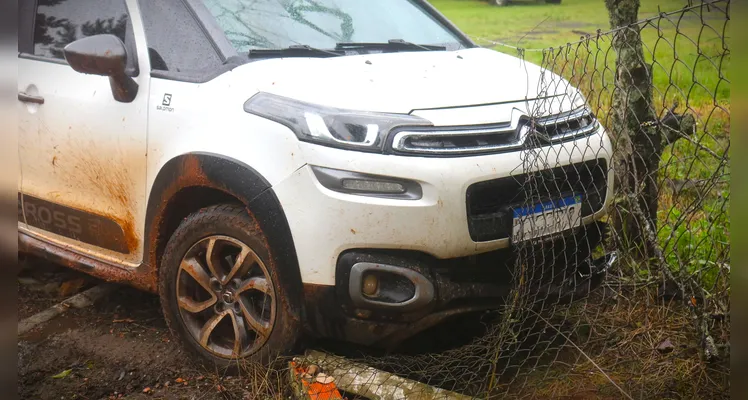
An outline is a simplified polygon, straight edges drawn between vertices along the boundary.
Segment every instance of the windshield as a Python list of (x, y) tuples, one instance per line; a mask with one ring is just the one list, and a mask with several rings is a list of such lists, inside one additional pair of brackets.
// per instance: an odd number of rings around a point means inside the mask
[(460, 39), (421, 8), (409, 0), (202, 0), (238, 53), (245, 53), (254, 49), (281, 49), (296, 45), (306, 45), (317, 48), (330, 49), (342, 42), (386, 42), (391, 39), (401, 39), (412, 43), (446, 46), (449, 50), (461, 47)]

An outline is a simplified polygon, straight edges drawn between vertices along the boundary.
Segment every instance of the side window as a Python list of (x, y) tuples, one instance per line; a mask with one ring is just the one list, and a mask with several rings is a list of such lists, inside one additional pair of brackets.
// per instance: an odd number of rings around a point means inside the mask
[(196, 72), (208, 70), (222, 65), (222, 61), (214, 47), (182, 0), (141, 0), (140, 4), (152, 70), (178, 72)]
[(129, 19), (124, 0), (38, 0), (38, 6), (36, 12), (33, 37), (33, 54), (56, 59), (64, 59), (63, 48), (68, 44), (78, 39), (99, 34), (115, 34), (126, 44), (129, 27)]

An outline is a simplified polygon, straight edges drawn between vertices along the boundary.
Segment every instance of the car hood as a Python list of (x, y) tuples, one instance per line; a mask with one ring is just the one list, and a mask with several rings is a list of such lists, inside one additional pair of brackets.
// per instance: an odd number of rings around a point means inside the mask
[(348, 109), (408, 114), (414, 110), (457, 107), (529, 100), (541, 97), (565, 94), (570, 88), (567, 82), (546, 70), (542, 72), (538, 66), (496, 51), (480, 48), (453, 51), (383, 53), (326, 58), (284, 58), (256, 61), (237, 68), (232, 72), (248, 77), (240, 81), (256, 83), (255, 91), (266, 92), (321, 105)]

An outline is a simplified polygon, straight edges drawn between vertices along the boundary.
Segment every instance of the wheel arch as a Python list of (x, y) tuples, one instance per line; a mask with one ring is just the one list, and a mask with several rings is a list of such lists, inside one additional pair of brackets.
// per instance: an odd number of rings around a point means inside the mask
[(206, 206), (230, 202), (241, 203), (254, 216), (266, 238), (273, 255), (274, 262), (289, 282), (284, 282), (291, 298), (282, 301), (288, 301), (296, 317), (300, 317), (303, 292), (298, 260), (290, 229), (283, 209), (269, 182), (252, 167), (238, 160), (218, 154), (193, 152), (181, 155), (168, 160), (159, 171), (151, 187), (147, 203), (144, 252), (144, 261), (156, 287), (161, 257), (167, 241), (184, 217)]

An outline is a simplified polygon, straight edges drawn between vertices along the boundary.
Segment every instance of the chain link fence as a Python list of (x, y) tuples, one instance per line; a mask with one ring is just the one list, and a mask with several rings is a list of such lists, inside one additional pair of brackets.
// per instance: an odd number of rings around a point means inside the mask
[[(466, 342), (427, 354), (396, 353), (380, 356), (342, 358), (317, 354), (312, 363), (337, 378), (339, 389), (354, 388), (362, 397), (375, 398), (662, 398), (727, 398), (729, 394), (730, 227), (729, 206), (730, 82), (726, 73), (729, 62), (729, 0), (696, 3), (643, 20), (626, 22), (632, 16), (612, 11), (611, 18), (620, 28), (583, 37), (578, 42), (547, 49), (522, 49), (495, 43), (482, 43), (519, 56), (518, 69), (532, 68), (525, 60), (541, 66), (541, 79), (536, 82), (540, 93), (570, 93), (565, 96), (526, 100), (532, 131), (539, 133), (526, 140), (510, 197), (515, 210), (531, 210), (550, 201), (574, 211), (554, 214), (554, 218), (569, 218), (568, 225), (593, 218), (598, 210), (608, 211), (601, 221), (582, 225), (571, 233), (515, 242), (496, 267), (510, 272), (512, 287), (501, 309), (480, 315), (480, 333)], [(573, 88), (581, 90), (590, 115), (582, 113), (551, 121), (547, 117), (563, 103), (576, 103), (579, 99)], [(566, 141), (565, 134), (594, 131), (595, 119), (607, 130), (611, 143), (603, 143), (598, 133)], [(446, 337), (467, 330), (464, 320), (446, 323)], [(526, 232), (547, 229), (528, 218)], [(596, 152), (594, 161), (579, 162), (589, 152)], [(601, 271), (614, 256), (616, 261), (604, 276)], [(485, 187), (485, 196), (501, 196), (498, 192)]]

